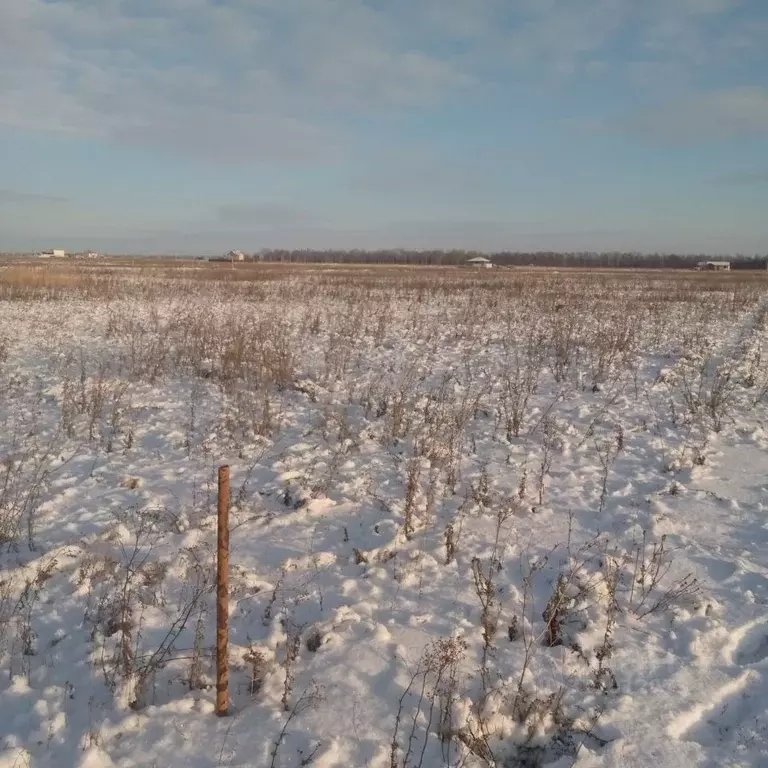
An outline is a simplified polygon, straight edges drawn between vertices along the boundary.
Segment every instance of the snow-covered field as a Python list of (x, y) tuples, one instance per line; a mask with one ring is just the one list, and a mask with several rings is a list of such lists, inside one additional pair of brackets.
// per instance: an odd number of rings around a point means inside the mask
[[(564, 766), (768, 766), (768, 283), (764, 276), (518, 271), (251, 268), (190, 271), (45, 267), (0, 269), (0, 767), (290, 766), (395, 768)], [(216, 470), (232, 466), (230, 718), (214, 716)]]

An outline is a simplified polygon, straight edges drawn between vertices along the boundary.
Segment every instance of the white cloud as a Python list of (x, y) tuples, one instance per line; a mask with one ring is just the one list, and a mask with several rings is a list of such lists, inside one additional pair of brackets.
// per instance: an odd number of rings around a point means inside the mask
[(423, 21), (438, 34), (462, 40), (482, 38), (492, 32), (494, 21), (500, 17), (504, 6), (504, 0), (423, 0)]
[[(487, 81), (507, 91), (514, 82), (539, 85), (554, 75), (561, 79), (594, 70), (599, 60), (605, 73), (624, 72), (628, 85), (657, 82), (659, 72), (670, 82), (685, 83), (681, 71), (697, 71), (703, 62), (732, 63), (766, 56), (758, 42), (767, 30), (754, 20), (730, 19), (729, 10), (757, 0), (537, 0), (264, 0), (82, 0), (75, 2), (0, 0), (0, 124), (24, 130), (43, 130), (130, 144), (161, 146), (225, 162), (327, 163), (342, 159), (355, 139), (348, 118), (457, 102), (467, 93), (479, 93)], [(612, 47), (621, 34), (642, 54), (618, 64)], [(704, 110), (723, 126), (722, 109), (716, 104)], [(748, 98), (735, 96), (732, 105), (743, 116)], [(684, 117), (677, 116), (678, 133), (686, 133)]]
[[(679, 78), (681, 72), (693, 79), (707, 74), (716, 76), (720, 81), (730, 73), (740, 72), (742, 67), (752, 65), (766, 58), (765, 40), (768, 28), (759, 11), (761, 0), (650, 0), (641, 13), (642, 23), (638, 22), (637, 47), (635, 54), (643, 61), (650, 57), (656, 62), (664, 65), (673, 76)], [(743, 6), (753, 8), (757, 13), (732, 13)]]
[(20, 129), (41, 129), (123, 142), (169, 146), (224, 160), (328, 161), (339, 155), (344, 143), (343, 131), (331, 120), (342, 112), (401, 108), (439, 100), (442, 95), (468, 80), (447, 61), (423, 51), (400, 46), (389, 18), (351, 0), (317, 3), (301, 0), (266, 0), (260, 3), (211, 4), (200, 0), (177, 0), (163, 3), (109, 0), (74, 3), (47, 3), (42, 0), (0, 0), (0, 123)]

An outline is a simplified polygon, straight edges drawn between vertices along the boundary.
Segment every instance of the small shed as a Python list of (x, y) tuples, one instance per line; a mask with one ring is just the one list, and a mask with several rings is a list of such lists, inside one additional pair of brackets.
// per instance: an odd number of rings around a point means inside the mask
[(480, 268), (493, 268), (493, 264), (491, 260), (485, 257), (479, 256), (467, 260), (467, 264), (469, 267)]

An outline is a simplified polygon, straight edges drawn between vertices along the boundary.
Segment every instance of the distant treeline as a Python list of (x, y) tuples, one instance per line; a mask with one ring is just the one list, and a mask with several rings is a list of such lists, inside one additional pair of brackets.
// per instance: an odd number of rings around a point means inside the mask
[[(768, 269), (768, 255), (723, 255), (622, 252), (564, 252), (544, 251), (528, 252), (506, 251), (489, 252), (465, 250), (422, 250), (388, 249), (371, 250), (266, 249), (252, 254), (245, 254), (245, 261), (296, 263), (384, 264), (436, 266), (462, 266), (473, 257), (482, 256), (491, 259), (496, 266), (530, 266), (551, 267), (677, 269), (691, 269), (700, 262), (713, 261), (729, 261), (732, 269)], [(175, 259), (204, 259), (208, 257), (177, 254), (173, 256), (157, 254), (154, 258)], [(0, 252), (0, 260), (32, 256), (28, 253)], [(140, 256), (109, 254), (113, 258), (153, 258), (145, 255)], [(225, 255), (218, 260), (228, 260)]]
[(461, 250), (442, 251), (438, 250), (304, 250), (273, 249), (263, 251), (250, 258), (268, 262), (303, 263), (356, 263), (430, 265), (456, 266), (465, 264), (468, 259), (478, 256), (485, 256), (499, 266), (586, 267), (606, 267), (676, 269), (694, 268), (698, 262), (713, 260), (730, 261), (732, 269), (766, 269), (768, 265), (768, 255), (758, 256), (715, 257), (701, 254), (675, 254), (659, 253), (647, 254), (628, 252), (514, 252), (510, 251), (488, 252)]

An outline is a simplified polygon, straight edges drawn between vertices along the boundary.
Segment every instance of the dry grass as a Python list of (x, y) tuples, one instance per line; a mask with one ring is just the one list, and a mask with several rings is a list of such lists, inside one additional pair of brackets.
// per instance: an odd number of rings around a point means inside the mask
[(71, 292), (81, 296), (109, 298), (115, 296), (117, 286), (142, 293), (150, 289), (144, 282), (194, 284), (202, 283), (255, 284), (287, 281), (326, 288), (338, 286), (372, 289), (418, 291), (428, 290), (446, 294), (476, 288), (492, 291), (516, 292), (532, 287), (539, 293), (558, 295), (565, 281), (577, 292), (589, 285), (600, 291), (612, 286), (621, 289), (628, 284), (642, 285), (646, 293), (667, 292), (669, 285), (675, 286), (672, 296), (692, 291), (720, 293), (768, 283), (768, 273), (757, 271), (737, 271), (722, 273), (670, 270), (509, 268), (490, 271), (447, 267), (427, 267), (419, 266), (252, 263), (234, 264), (154, 259), (128, 260), (115, 259), (108, 262), (10, 262), (0, 268), (0, 298), (62, 297)]
[[(431, 734), (438, 733), (448, 752), (469, 753), (488, 766), (508, 765), (495, 744), (495, 715), (530, 731), (518, 750), (523, 755), (546, 714), (558, 739), (575, 733), (564, 690), (529, 692), (533, 655), (569, 643), (569, 625), (597, 606), (604, 642), (584, 675), (602, 690), (612, 687), (613, 634), (622, 613), (651, 618), (698, 589), (691, 578), (667, 579), (671, 558), (664, 540), (612, 549), (598, 537), (568, 556), (543, 605), (534, 587), (547, 558), (532, 563), (519, 584), (520, 605), (503, 605), (498, 579), (506, 567), (503, 546), (517, 517), (537, 513), (551, 501), (565, 434), (601, 468), (594, 512), (605, 512), (613, 466), (625, 452), (626, 426), (602, 419), (620, 394), (644, 409), (649, 360), (671, 369), (647, 403), (648, 429), (664, 418), (678, 429), (665, 445), (670, 472), (704, 459), (708, 436), (727, 424), (737, 388), (749, 388), (758, 404), (768, 390), (762, 354), (748, 327), (735, 344), (722, 344), (718, 334), (754, 315), (755, 329), (764, 325), (768, 316), (761, 308), (768, 275), (754, 272), (720, 274), (670, 271), (507, 269), (484, 271), (431, 267), (179, 263), (160, 261), (54, 264), (16, 263), (0, 268), (0, 301), (51, 302), (63, 320), (82, 300), (101, 309), (93, 318), (93, 346), (71, 355), (52, 354), (49, 363), (60, 385), (58, 427), (50, 442), (26, 440), (38, 430), (32, 414), (2, 424), (16, 453), (0, 471), (0, 544), (10, 548), (35, 542), (35, 512), (40, 490), (67, 445), (108, 455), (133, 449), (131, 389), (191, 380), (183, 427), (186, 456), (207, 456), (199, 418), (204, 392), (221, 397), (223, 420), (215, 425), (218, 448), (244, 450), (278, 439), (285, 409), (302, 410), (302, 440), (313, 441), (325, 460), (297, 489), (287, 483), (280, 500), (294, 510), (334, 487), (346, 459), (359, 456), (360, 432), (391, 458), (393, 483), (404, 492), (389, 511), (400, 521), (402, 537), (378, 552), (353, 550), (357, 564), (397, 562), (395, 546), (417, 548), (435, 528), (448, 566), (459, 569), (476, 596), (481, 657), (468, 722), (449, 722), (465, 645), (448, 640), (430, 645), (402, 697), (392, 737), (391, 766), (420, 766)], [(129, 509), (117, 521), (133, 537), (103, 574), (91, 567), (93, 633), (105, 679), (112, 689), (131, 679), (130, 702), (142, 705), (151, 676), (172, 657), (179, 633), (195, 624), (190, 687), (202, 686), (202, 642), (210, 569), (209, 561), (190, 550), (185, 599), (169, 621), (168, 635), (152, 648), (142, 638), (144, 610), (158, 600), (155, 592), (166, 570), (150, 557), (166, 528), (175, 524), (165, 510)], [(282, 705), (289, 714), (272, 752), (273, 764), (293, 714), (319, 699), (316, 692), (295, 693), (303, 625), (286, 625)], [(500, 495), (477, 459), (478, 441), (498, 447), (525, 446), (525, 463), (504, 465), (510, 491)], [(517, 685), (499, 695), (494, 660), (503, 639), (523, 643)], [(28, 644), (29, 615), (40, 608), (30, 596), (26, 615), (12, 609), (16, 595), (0, 581), (0, 637), (9, 626)], [(492, 546), (482, 557), (463, 552), (462, 525), (469, 516), (490, 521)], [(605, 404), (588, 425), (558, 407), (600, 393)], [(251, 695), (260, 691), (266, 670), (263, 656), (252, 652)], [(288, 571), (277, 579), (263, 617), (268, 624)], [(1, 359), (15, 341), (3, 339)], [(422, 691), (408, 706), (410, 689)]]

